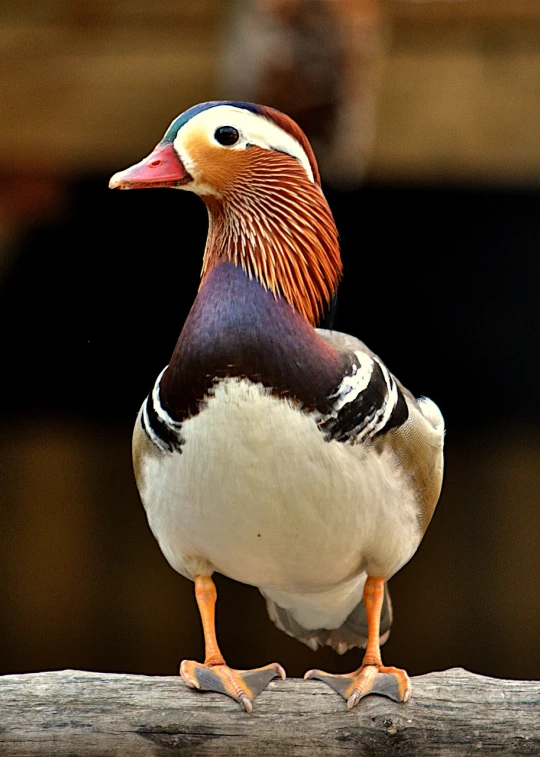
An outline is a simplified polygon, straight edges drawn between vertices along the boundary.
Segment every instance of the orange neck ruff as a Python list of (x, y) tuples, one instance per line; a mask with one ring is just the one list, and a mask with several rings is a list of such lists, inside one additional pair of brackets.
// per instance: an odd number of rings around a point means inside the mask
[(310, 181), (301, 165), (291, 156), (254, 146), (249, 148), (250, 160), (246, 168), (232, 185), (227, 187), (220, 198), (209, 195), (203, 197), (209, 211), (209, 229), (202, 270), (202, 279), (218, 263), (228, 261), (243, 268), (250, 277), (256, 277), (262, 285), (276, 296), (281, 296), (312, 324), (316, 326), (337, 288), (342, 271), (337, 229), (329, 207), (319, 185)]

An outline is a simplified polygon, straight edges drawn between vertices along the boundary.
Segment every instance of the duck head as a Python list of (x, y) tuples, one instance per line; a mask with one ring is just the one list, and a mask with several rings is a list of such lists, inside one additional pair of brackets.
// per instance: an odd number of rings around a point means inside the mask
[(110, 181), (109, 188), (128, 189), (169, 187), (191, 191), (202, 197), (209, 211), (209, 231), (203, 263), (202, 280), (216, 264), (227, 261), (242, 267), (250, 277), (255, 277), (277, 297), (283, 297), (311, 323), (316, 324), (336, 290), (342, 271), (337, 231), (332, 215), (321, 189), (316, 159), (306, 136), (293, 120), (275, 109), (249, 103), (217, 101), (194, 106), (175, 119), (156, 148), (142, 161), (114, 175)]

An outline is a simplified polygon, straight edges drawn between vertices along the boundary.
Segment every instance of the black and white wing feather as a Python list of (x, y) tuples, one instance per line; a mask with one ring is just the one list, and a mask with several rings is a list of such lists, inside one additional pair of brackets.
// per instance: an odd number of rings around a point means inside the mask
[(343, 333), (318, 329), (318, 334), (327, 342), (339, 350), (352, 354), (351, 365), (336, 390), (327, 397), (328, 406), (321, 414), (319, 425), (327, 439), (353, 443), (368, 442), (375, 440), (378, 436), (404, 424), (409, 416), (409, 408), (405, 398), (405, 392), (380, 359), (359, 340)]
[(350, 367), (340, 384), (332, 394), (327, 397), (328, 409), (320, 416), (319, 425), (328, 440), (356, 443), (373, 441), (377, 436), (402, 425), (408, 418), (409, 411), (404, 396), (395, 379), (380, 359), (363, 349), (354, 349)]
[(443, 470), (444, 419), (437, 405), (427, 397), (415, 398), (388, 370), (382, 361), (359, 339), (340, 332), (317, 329), (317, 333), (327, 342), (339, 350), (354, 355), (351, 367), (335, 391), (327, 399), (329, 404), (320, 413), (318, 420), (319, 427), (329, 441), (334, 440), (355, 444), (359, 443), (372, 444), (377, 450), (390, 449), (394, 452), (398, 467), (412, 483), (417, 497), (420, 524), (423, 532), (427, 528), (440, 495)]

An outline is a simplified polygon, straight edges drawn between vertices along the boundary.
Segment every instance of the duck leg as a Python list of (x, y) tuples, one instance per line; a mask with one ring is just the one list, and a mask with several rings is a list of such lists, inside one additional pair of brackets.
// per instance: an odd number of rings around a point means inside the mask
[(379, 640), (380, 636), (380, 617), (384, 596), (384, 579), (369, 576), (366, 581), (363, 593), (363, 599), (366, 611), (368, 630), (368, 640), (362, 664), (359, 669), (349, 674), (339, 674), (333, 675), (323, 671), (315, 669), (307, 672), (304, 677), (318, 679), (326, 683), (345, 698), (349, 709), (355, 706), (361, 698), (369, 694), (377, 694), (388, 697), (396, 701), (405, 702), (409, 699), (412, 689), (409, 677), (404, 670), (393, 667), (383, 666), (381, 657)]
[(276, 662), (263, 667), (251, 670), (235, 670), (227, 666), (217, 643), (215, 627), (215, 605), (217, 597), (216, 587), (210, 576), (195, 576), (195, 593), (203, 628), (205, 644), (205, 660), (203, 664), (189, 660), (182, 661), (180, 668), (180, 675), (188, 687), (225, 694), (236, 700), (248, 712), (252, 712), (252, 701), (268, 684), (271, 680), (279, 675), (284, 680), (286, 676), (284, 669)]

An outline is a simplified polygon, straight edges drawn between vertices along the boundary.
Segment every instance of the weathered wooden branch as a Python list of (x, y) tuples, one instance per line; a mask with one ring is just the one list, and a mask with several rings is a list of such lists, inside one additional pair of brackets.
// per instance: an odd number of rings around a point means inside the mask
[(189, 690), (179, 678), (64, 671), (4, 676), (0, 678), (0, 753), (1, 757), (47, 755), (62, 757), (136, 757), (178, 755), (193, 757), (200, 755), (305, 757), (367, 755), (374, 757), (390, 755), (440, 757), (448, 755), (540, 755), (540, 682), (498, 680), (455, 669), (413, 678), (413, 699), (403, 705), (376, 696), (366, 698), (351, 712), (340, 697), (320, 682), (294, 679), (272, 682), (266, 691), (257, 698), (253, 714), (247, 715), (231, 699), (211, 693), (202, 694)]

